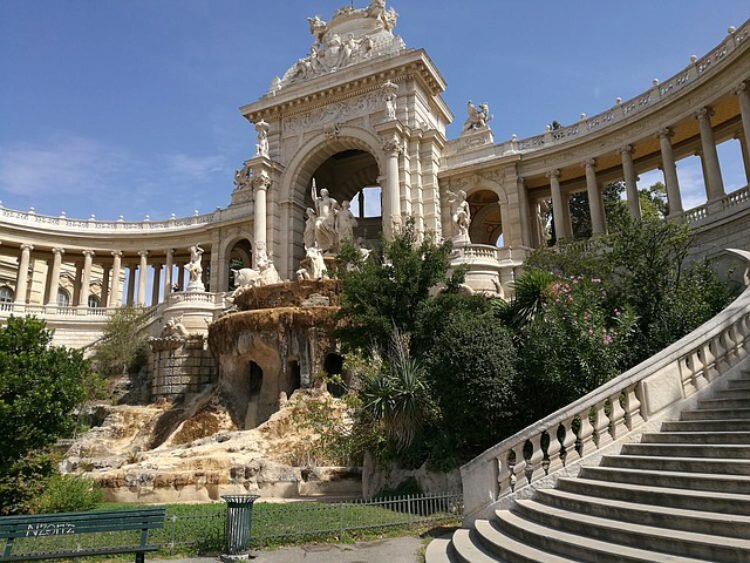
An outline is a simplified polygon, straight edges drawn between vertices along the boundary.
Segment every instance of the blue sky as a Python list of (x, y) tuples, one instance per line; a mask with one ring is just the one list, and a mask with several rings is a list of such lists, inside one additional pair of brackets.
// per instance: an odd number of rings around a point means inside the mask
[[(188, 215), (197, 209), (203, 212), (228, 204), (234, 171), (254, 150), (254, 131), (236, 109), (264, 94), (273, 76), (280, 75), (310, 47), (306, 16), (317, 14), (327, 20), (343, 0), (289, 0), (270, 2), (251, 0), (66, 0), (1, 0), (0, 15), (0, 198), (6, 207), (82, 217), (138, 219)], [(669, 77), (687, 64), (691, 54), (701, 56), (723, 38), (729, 25), (739, 26), (750, 14), (748, 0), (658, 0), (604, 1), (402, 0), (392, 3), (400, 15), (396, 30), (410, 47), (425, 48), (449, 84), (444, 97), (457, 116), (448, 136), (457, 136), (467, 99), (489, 102), (496, 119), (491, 123), (497, 140), (538, 134), (553, 118), (567, 125), (582, 112), (592, 115), (612, 105), (617, 95), (626, 99), (648, 88), (652, 79)], [(702, 202), (702, 190), (697, 158), (678, 164), (686, 207)], [(719, 148), (727, 189), (745, 185), (739, 151), (734, 141)], [(659, 173), (642, 175), (643, 185), (661, 177)]]

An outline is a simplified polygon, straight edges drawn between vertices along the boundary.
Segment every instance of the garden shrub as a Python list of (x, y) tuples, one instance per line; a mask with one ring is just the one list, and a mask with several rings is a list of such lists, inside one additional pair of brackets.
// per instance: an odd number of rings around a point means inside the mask
[(89, 479), (74, 475), (54, 475), (48, 480), (44, 492), (31, 502), (33, 512), (42, 514), (49, 513), (86, 511), (95, 509), (103, 500), (102, 492), (95, 482)]

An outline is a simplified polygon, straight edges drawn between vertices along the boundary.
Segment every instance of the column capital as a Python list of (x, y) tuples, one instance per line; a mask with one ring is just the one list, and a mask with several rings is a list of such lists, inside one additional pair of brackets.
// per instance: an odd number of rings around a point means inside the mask
[(149, 254), (149, 251), (147, 250), (141, 250), (136, 253), (142, 258), (146, 258)]
[(25, 251), (30, 252), (34, 250), (34, 246), (31, 244), (25, 243), (20, 245), (20, 249), (23, 251)]
[(560, 170), (558, 169), (553, 169), (551, 170), (546, 172), (545, 175), (548, 178), (553, 178), (551, 177), (559, 178), (560, 174)]
[(402, 144), (398, 136), (394, 134), (394, 135), (387, 137), (381, 137), (383, 151), (392, 156), (397, 155), (402, 152), (403, 148)]
[(94, 251), (89, 249), (86, 249), (82, 251), (82, 254), (86, 257), (90, 258), (95, 256), (95, 252)]
[(666, 127), (657, 131), (656, 135), (658, 139), (665, 138), (670, 138), (674, 135), (674, 131), (670, 127)]
[(61, 255), (65, 253), (65, 249), (61, 247), (53, 247), (51, 250), (52, 253), (56, 255)]
[(123, 252), (119, 250), (115, 250), (110, 253), (113, 257), (122, 257), (123, 253)]
[(592, 158), (585, 160), (581, 162), (580, 166), (586, 169), (590, 168), (594, 168), (596, 165), (596, 159)]
[(174, 248), (170, 248), (165, 250), (165, 255), (169, 257), (173, 257), (175, 252), (175, 250)]
[(714, 109), (709, 106), (705, 106), (696, 111), (694, 115), (695, 115), (696, 119), (701, 120), (706, 120), (710, 119), (710, 117), (714, 115)]
[(624, 154), (632, 154), (634, 151), (632, 145), (628, 144), (617, 149), (617, 153), (621, 155)]
[(271, 185), (272, 181), (270, 177), (266, 171), (262, 170), (259, 174), (253, 177), (252, 184), (253, 188), (257, 190), (267, 190), (270, 185)]
[(739, 96), (743, 93), (750, 91), (750, 88), (748, 84), (748, 81), (742, 81), (735, 87), (733, 91), (735, 95)]

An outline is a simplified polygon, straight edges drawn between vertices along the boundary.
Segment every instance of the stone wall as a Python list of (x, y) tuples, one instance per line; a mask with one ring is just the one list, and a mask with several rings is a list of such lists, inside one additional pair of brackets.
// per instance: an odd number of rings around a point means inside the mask
[(153, 402), (164, 399), (173, 400), (182, 397), (186, 394), (197, 393), (217, 381), (217, 368), (216, 363), (211, 353), (208, 349), (205, 337), (201, 335), (192, 335), (186, 338), (176, 337), (154, 338), (149, 340), (150, 350), (151, 398)]

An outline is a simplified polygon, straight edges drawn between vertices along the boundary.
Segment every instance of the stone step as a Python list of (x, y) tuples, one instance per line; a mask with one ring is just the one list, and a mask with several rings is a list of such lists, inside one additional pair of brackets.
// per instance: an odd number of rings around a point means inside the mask
[(700, 431), (704, 432), (723, 431), (750, 431), (750, 420), (743, 419), (739, 420), (694, 420), (666, 421), (661, 424), (661, 432), (679, 432)]
[(532, 562), (547, 563), (573, 563), (574, 560), (559, 556), (547, 551), (539, 549), (528, 544), (519, 541), (512, 536), (504, 532), (488, 520), (477, 520), (475, 524), (476, 539), (497, 558), (508, 563), (528, 563)]
[(693, 490), (677, 488), (663, 487), (623, 482), (610, 482), (594, 479), (580, 478), (560, 478), (557, 485), (559, 490), (594, 497), (599, 497), (607, 499), (656, 504), (668, 507), (745, 515), (750, 515), (750, 496), (743, 494), (720, 492), (709, 490)]
[(613, 563), (628, 562), (651, 563), (655, 561), (694, 563), (706, 560), (696, 559), (690, 559), (666, 553), (636, 548), (591, 538), (557, 529), (557, 526), (549, 527), (526, 519), (511, 511), (496, 511), (494, 524), (501, 530), (514, 537), (519, 541), (533, 546), (537, 548), (579, 561), (587, 561), (599, 563)]
[(646, 444), (744, 444), (750, 445), (750, 432), (736, 431), (716, 431), (714, 432), (666, 432), (643, 434), (641, 443)]
[[(718, 536), (724, 535), (744, 539), (750, 537), (750, 515), (741, 515), (721, 513), (699, 510), (684, 509), (654, 504), (647, 504), (633, 498), (633, 502), (574, 493), (559, 489), (538, 489), (535, 493), (534, 499), (543, 504), (570, 511), (598, 517), (662, 528), (668, 528)], [(653, 499), (646, 499), (652, 503)]]
[(460, 563), (460, 560), (452, 553), (454, 553), (450, 538), (434, 538), (427, 546), (424, 557), (426, 562), (433, 563)]
[(739, 494), (750, 494), (750, 477), (735, 475), (719, 475), (670, 471), (661, 471), (623, 468), (619, 467), (586, 467), (581, 469), (580, 477), (588, 479), (653, 486), (667, 488), (723, 492)]
[(692, 410), (686, 410), (681, 413), (681, 420), (728, 420), (733, 419), (750, 420), (750, 408), (705, 409), (700, 408)]
[(750, 407), (750, 401), (746, 399), (735, 397), (718, 397), (716, 398), (699, 400), (699, 410), (706, 409), (725, 409), (746, 408)]
[(720, 475), (738, 475), (750, 477), (750, 460), (739, 459), (713, 458), (649, 456), (637, 455), (618, 455), (614, 456), (602, 456), (600, 467), (612, 467), (653, 471), (694, 473)]
[(728, 382), (728, 390), (750, 390), (750, 379), (729, 379)]
[(525, 519), (566, 532), (574, 534), (584, 534), (588, 538), (642, 548), (650, 551), (671, 553), (675, 555), (720, 561), (736, 561), (750, 559), (750, 541), (733, 537), (722, 537), (718, 543), (716, 536), (675, 529), (669, 529), (579, 513), (543, 504), (532, 499), (522, 499), (517, 501), (512, 511)]
[(672, 457), (693, 458), (750, 459), (750, 445), (726, 444), (707, 444), (642, 443), (638, 444), (625, 444), (620, 451), (621, 455)]
[[(453, 533), (452, 543), (453, 551), (457, 560), (461, 563), (488, 563), (492, 561), (498, 561), (492, 552), (485, 549), (477, 538), (476, 529), (466, 530), (468, 529), (460, 529)], [(475, 521), (480, 522), (481, 520)]]
[(722, 398), (743, 399), (747, 399), (750, 403), (750, 382), (748, 382), (745, 389), (727, 389), (716, 391), (714, 398), (718, 399)]

